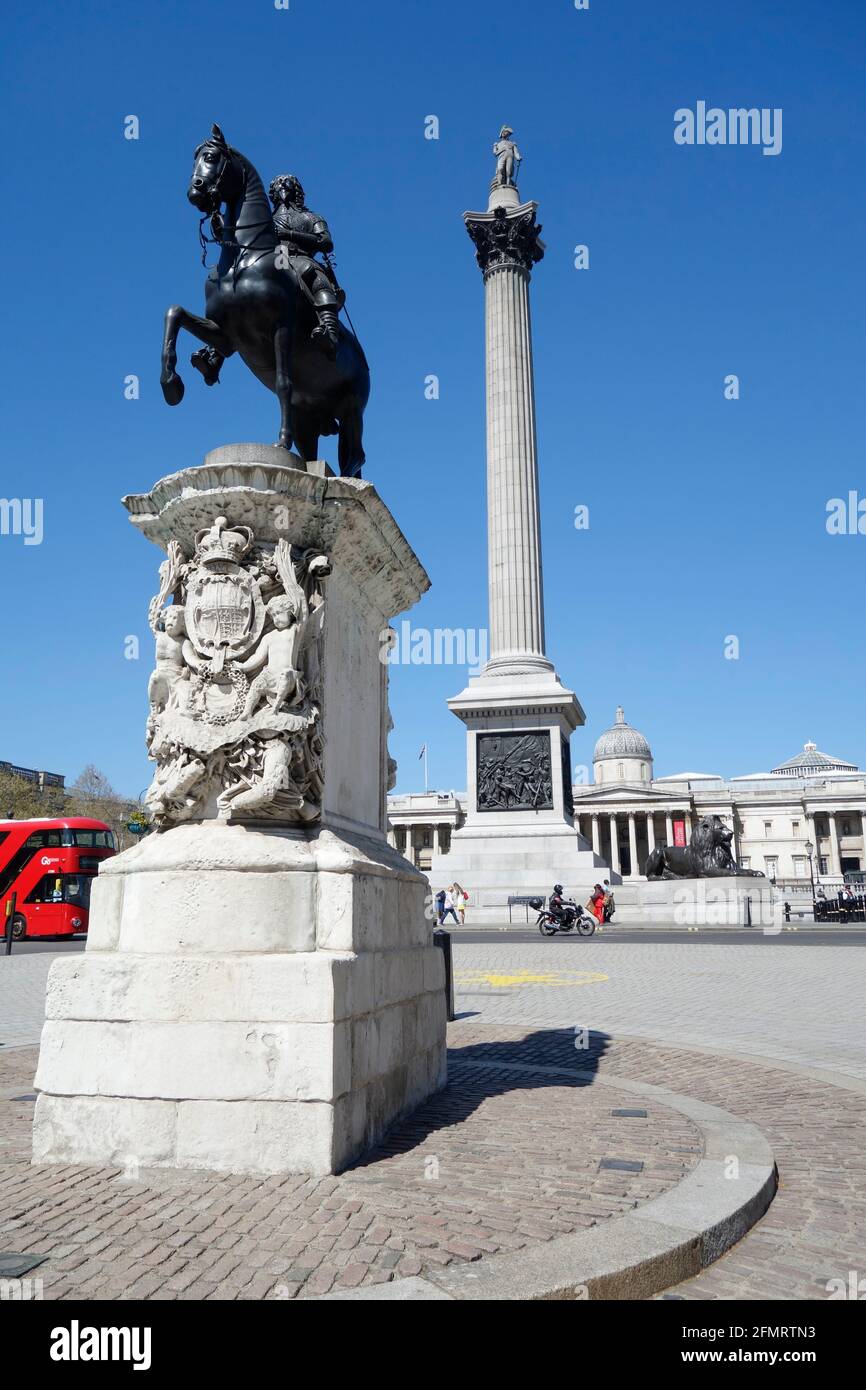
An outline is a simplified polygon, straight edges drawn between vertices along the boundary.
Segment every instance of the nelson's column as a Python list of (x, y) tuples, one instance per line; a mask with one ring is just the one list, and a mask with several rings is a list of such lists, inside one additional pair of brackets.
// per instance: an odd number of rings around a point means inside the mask
[(458, 881), (470, 895), (473, 921), (500, 919), (509, 894), (549, 893), (555, 881), (571, 892), (584, 892), (602, 871), (616, 883), (619, 879), (574, 828), (569, 740), (574, 728), (584, 723), (584, 712), (574, 693), (563, 685), (545, 653), (544, 612), (529, 287), (532, 267), (544, 257), (535, 202), (521, 202), (515, 178), (521, 157), (506, 125), (493, 149), (497, 162), (486, 211), (466, 212), (463, 220), (474, 244), (485, 287), (489, 631), (489, 657), (482, 673), (447, 704), (467, 728), (467, 796), (465, 824), (452, 835), (449, 854), (434, 856), (430, 877), (435, 889), (445, 882)]

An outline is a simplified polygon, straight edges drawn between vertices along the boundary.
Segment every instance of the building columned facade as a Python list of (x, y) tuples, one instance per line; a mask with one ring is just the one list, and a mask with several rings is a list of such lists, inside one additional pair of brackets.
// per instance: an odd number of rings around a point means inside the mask
[[(717, 815), (733, 830), (732, 852), (742, 867), (761, 870), (785, 892), (807, 892), (814, 881), (833, 887), (844, 878), (866, 880), (866, 773), (850, 762), (828, 756), (809, 741), (801, 753), (767, 771), (729, 778), (693, 771), (655, 778), (652, 751), (645, 736), (626, 722), (623, 709), (618, 707), (613, 725), (598, 738), (593, 756), (593, 783), (573, 786), (574, 827), (622, 880), (645, 878), (647, 857), (658, 844), (687, 845), (694, 825), (705, 815)], [(431, 793), (389, 797), (390, 841), (417, 867), (429, 871), (434, 852), (447, 856), (451, 831), (462, 825), (466, 799), (461, 793)]]
[(425, 872), (429, 872), (434, 854), (447, 854), (450, 849), (451, 832), (463, 824), (465, 816), (466, 797), (452, 792), (445, 793), (430, 792), (388, 796), (388, 841), (415, 866)]

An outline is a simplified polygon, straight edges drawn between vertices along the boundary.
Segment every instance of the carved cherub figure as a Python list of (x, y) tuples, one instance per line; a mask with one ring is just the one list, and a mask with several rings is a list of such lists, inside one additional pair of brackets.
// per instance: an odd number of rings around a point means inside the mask
[(294, 664), (298, 645), (297, 610), (295, 601), (287, 595), (279, 595), (269, 601), (267, 608), (275, 628), (263, 636), (257, 648), (249, 658), (236, 664), (243, 673), (259, 672), (251, 683), (242, 717), (250, 719), (261, 703), (267, 699), (275, 713), (295, 695), (294, 703), (301, 697), (301, 677)]
[(180, 703), (178, 687), (180, 682), (188, 679), (188, 671), (183, 657), (184, 640), (186, 636), (184, 608), (179, 605), (173, 605), (163, 610), (163, 631), (157, 631), (155, 648), (156, 666), (150, 677), (148, 688), (148, 697), (152, 713), (159, 713), (172, 704)]

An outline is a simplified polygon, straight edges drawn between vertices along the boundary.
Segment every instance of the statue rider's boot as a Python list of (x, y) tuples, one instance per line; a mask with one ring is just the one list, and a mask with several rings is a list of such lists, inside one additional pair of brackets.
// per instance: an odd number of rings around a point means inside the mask
[(209, 347), (203, 347), (191, 355), (190, 362), (202, 375), (207, 385), (211, 386), (218, 383), (220, 370), (225, 360), (224, 356), (217, 350)]
[(312, 340), (315, 345), (328, 359), (333, 361), (336, 357), (338, 344), (338, 320), (336, 307), (331, 305), (317, 305), (318, 325), (311, 335)]

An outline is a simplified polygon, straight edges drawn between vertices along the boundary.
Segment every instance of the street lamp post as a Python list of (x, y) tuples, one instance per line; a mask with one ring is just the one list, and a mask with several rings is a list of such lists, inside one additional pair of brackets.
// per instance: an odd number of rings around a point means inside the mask
[(814, 914), (814, 905), (816, 901), (815, 890), (815, 884), (813, 868), (813, 860), (814, 844), (808, 839), (804, 846), (809, 862), (811, 891), (813, 903), (813, 916)]

